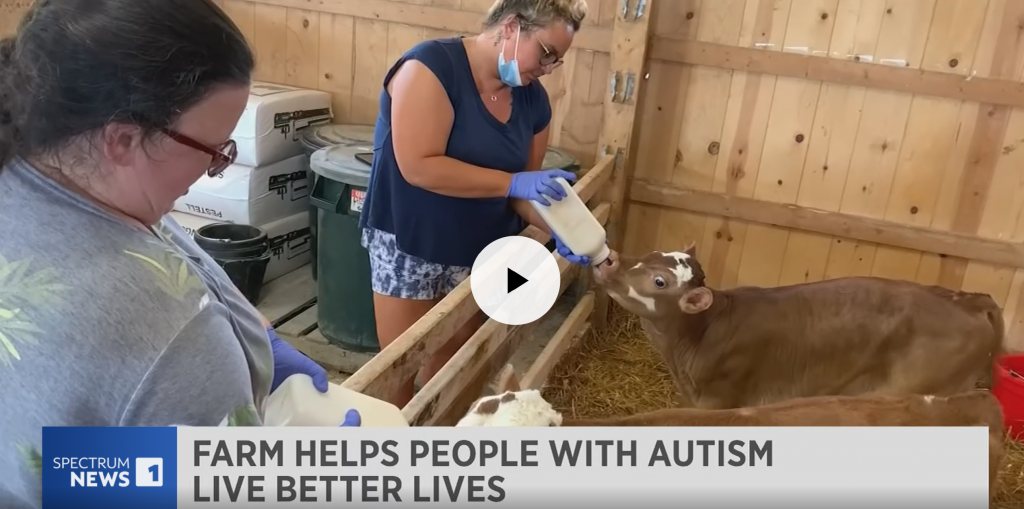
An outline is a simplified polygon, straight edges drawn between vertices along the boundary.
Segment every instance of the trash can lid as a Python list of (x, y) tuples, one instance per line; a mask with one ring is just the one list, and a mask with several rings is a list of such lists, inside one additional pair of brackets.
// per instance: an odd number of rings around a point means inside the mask
[(372, 161), (373, 155), (373, 147), (372, 143), (333, 145), (315, 151), (310, 158), (310, 169), (320, 176), (343, 183), (364, 188), (368, 187), (371, 170), (371, 166), (357, 157)]
[(578, 161), (573, 156), (567, 152), (557, 148), (549, 147), (547, 150), (542, 164), (545, 169), (562, 169), (570, 172), (571, 167), (578, 165)]
[(316, 150), (333, 145), (357, 143), (373, 143), (374, 125), (352, 124), (325, 124), (311, 127), (303, 130), (301, 141), (308, 149)]

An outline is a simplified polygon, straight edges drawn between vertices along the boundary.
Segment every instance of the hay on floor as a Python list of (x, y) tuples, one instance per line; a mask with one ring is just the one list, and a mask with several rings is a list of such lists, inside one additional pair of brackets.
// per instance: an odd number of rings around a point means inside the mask
[(607, 330), (601, 335), (590, 334), (568, 351), (549, 376), (543, 395), (552, 405), (567, 417), (575, 418), (629, 415), (677, 405), (675, 386), (659, 354), (646, 339), (636, 316), (627, 313), (617, 306), (613, 306)]
[(997, 481), (992, 507), (1000, 509), (1024, 509), (1024, 444), (1007, 439), (1004, 462)]
[[(642, 330), (638, 319), (614, 305), (609, 318), (609, 327), (602, 335), (591, 334), (568, 351), (549, 377), (544, 392), (545, 398), (568, 418), (591, 417), (624, 416), (678, 405), (675, 386), (659, 354), (651, 345)], [(1024, 444), (1008, 440), (1004, 464), (999, 476), (992, 507), (999, 509), (1024, 509)]]

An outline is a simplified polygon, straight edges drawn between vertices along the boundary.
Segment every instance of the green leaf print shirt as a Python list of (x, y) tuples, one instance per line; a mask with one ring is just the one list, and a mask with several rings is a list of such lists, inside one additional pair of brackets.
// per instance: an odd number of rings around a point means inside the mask
[(273, 364), (269, 340), (258, 313), (240, 294), (217, 264), (193, 243), (189, 235), (168, 216), (149, 233), (130, 226), (80, 196), (57, 185), (22, 160), (14, 160), (0, 174), (0, 320), (0, 505), (4, 509), (41, 507), (40, 475), (42, 426), (170, 426), (262, 425), (262, 409), (271, 384)]

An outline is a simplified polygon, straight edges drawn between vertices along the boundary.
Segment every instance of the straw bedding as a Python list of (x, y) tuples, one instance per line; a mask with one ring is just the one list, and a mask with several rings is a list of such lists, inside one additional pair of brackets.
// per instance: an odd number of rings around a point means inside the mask
[[(549, 377), (544, 397), (568, 417), (623, 416), (677, 405), (674, 385), (659, 355), (648, 342), (637, 318), (627, 313), (617, 306), (612, 306), (608, 329), (601, 335), (592, 334), (569, 350)], [(1008, 440), (1005, 462), (1000, 474), (992, 507), (1000, 509), (1024, 509), (1024, 444)]]

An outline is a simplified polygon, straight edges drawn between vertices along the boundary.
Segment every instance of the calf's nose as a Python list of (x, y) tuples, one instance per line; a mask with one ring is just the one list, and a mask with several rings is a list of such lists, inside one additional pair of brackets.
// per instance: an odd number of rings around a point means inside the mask
[(611, 251), (610, 255), (604, 262), (593, 267), (596, 278), (599, 282), (605, 282), (614, 278), (618, 272), (620, 267), (620, 261), (618, 255), (615, 251)]

